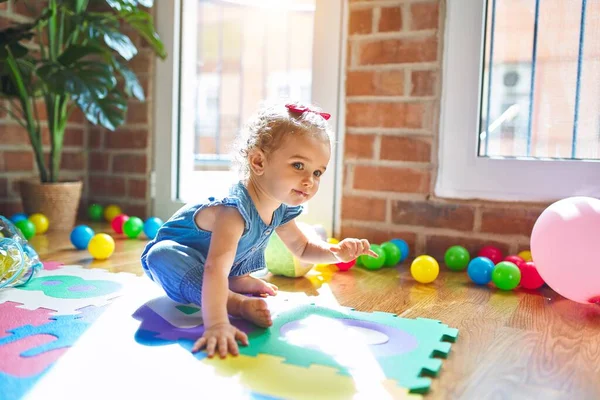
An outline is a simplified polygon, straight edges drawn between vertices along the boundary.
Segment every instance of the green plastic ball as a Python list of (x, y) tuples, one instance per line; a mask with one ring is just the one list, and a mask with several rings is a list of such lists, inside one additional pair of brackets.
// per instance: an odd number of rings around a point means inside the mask
[(362, 265), (366, 268), (372, 270), (380, 269), (384, 265), (386, 260), (385, 257), (385, 253), (381, 246), (375, 244), (371, 244), (370, 248), (374, 252), (379, 256), (377, 258), (364, 254), (360, 256)]
[(456, 245), (447, 249), (444, 258), (445, 263), (448, 268), (455, 271), (460, 271), (466, 269), (470, 261), (470, 255), (467, 249), (461, 246)]
[(24, 237), (28, 240), (35, 236), (36, 232), (36, 228), (34, 224), (30, 220), (26, 219), (19, 221), (15, 223), (15, 226), (20, 230)]
[(143, 230), (143, 221), (138, 217), (130, 217), (123, 225), (123, 233), (130, 238), (137, 238)]
[(521, 278), (521, 274), (520, 270), (517, 265), (511, 262), (507, 261), (503, 261), (496, 264), (492, 272), (492, 281), (499, 289), (504, 290), (511, 290), (515, 288), (519, 285)]
[(384, 266), (389, 267), (393, 267), (399, 263), (402, 256), (401, 251), (398, 246), (391, 242), (383, 242), (380, 247), (384, 250), (385, 256), (385, 261)]
[(88, 208), (88, 217), (93, 221), (100, 221), (102, 220), (103, 212), (103, 208), (101, 205), (94, 203), (95, 204), (91, 204)]

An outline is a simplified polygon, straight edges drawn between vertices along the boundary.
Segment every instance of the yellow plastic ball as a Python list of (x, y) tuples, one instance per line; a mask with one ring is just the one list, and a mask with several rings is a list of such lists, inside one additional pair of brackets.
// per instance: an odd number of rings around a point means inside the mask
[(427, 255), (421, 255), (414, 259), (411, 265), (411, 274), (415, 280), (421, 283), (428, 283), (432, 282), (436, 279), (439, 274), (439, 265), (437, 261), (432, 257)]
[(327, 241), (328, 243), (333, 244), (338, 244), (340, 241), (338, 239), (334, 238), (328, 238)]
[(88, 250), (94, 259), (103, 260), (109, 258), (113, 253), (115, 249), (115, 243), (113, 239), (110, 235), (103, 233), (98, 233), (92, 237), (88, 245)]
[(48, 218), (44, 215), (40, 213), (35, 213), (30, 215), (28, 219), (33, 223), (36, 229), (36, 233), (38, 234), (42, 234), (46, 232), (48, 230), (49, 226), (49, 222)]
[(110, 223), (117, 216), (123, 213), (120, 207), (116, 205), (112, 204), (105, 207), (104, 212), (104, 217), (106, 221)]
[(528, 262), (533, 260), (531, 252), (528, 250), (524, 250), (518, 253), (519, 258), (520, 256), (524, 261)]

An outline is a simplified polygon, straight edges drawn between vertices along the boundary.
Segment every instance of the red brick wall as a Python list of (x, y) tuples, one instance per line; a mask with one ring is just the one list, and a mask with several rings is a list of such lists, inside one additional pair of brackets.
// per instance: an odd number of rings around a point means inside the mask
[(509, 203), (476, 201), (458, 201), (436, 198), (433, 192), (437, 168), (437, 148), (443, 36), (444, 1), (431, 0), (378, 2), (350, 0), (346, 85), (346, 127), (341, 236), (365, 237), (377, 244), (394, 237), (404, 238), (412, 248), (412, 255), (427, 253), (440, 259), (448, 246), (456, 244), (463, 244), (473, 253), (485, 244), (494, 244), (511, 254), (528, 247), (528, 237), (536, 219), (546, 204)]
[[(151, 50), (143, 46), (141, 40), (130, 32), (127, 32), (138, 46), (139, 53), (129, 66), (137, 73), (147, 98), (147, 102), (131, 101), (129, 104), (126, 124), (114, 132), (91, 126), (80, 112), (75, 112), (68, 125), (66, 133), (62, 161), (61, 179), (84, 179), (84, 189), (80, 214), (85, 213), (86, 205), (90, 202), (98, 202), (104, 204), (114, 203), (120, 205), (126, 213), (142, 217), (149, 216), (150, 209), (148, 176), (151, 168), (151, 112), (152, 108), (151, 87), (151, 79), (154, 65)], [(0, 215), (9, 215), (22, 210), (17, 182), (24, 178), (38, 177), (38, 174), (26, 131), (4, 113), (0, 111)], [(25, 1), (15, 3), (11, 2), (0, 4), (0, 27), (7, 27), (12, 21), (25, 22), (30, 14), (25, 6)], [(49, 137), (46, 127), (45, 145), (48, 152)], [(45, 108), (41, 102), (39, 111), (45, 113)]]

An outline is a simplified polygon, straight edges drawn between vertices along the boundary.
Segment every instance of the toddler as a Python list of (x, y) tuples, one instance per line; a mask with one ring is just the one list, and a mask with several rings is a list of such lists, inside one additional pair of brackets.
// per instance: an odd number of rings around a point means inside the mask
[(329, 115), (314, 108), (294, 103), (263, 108), (237, 137), (235, 161), (240, 173), (240, 180), (231, 187), (227, 196), (186, 205), (176, 212), (160, 229), (155, 238), (146, 245), (141, 257), (141, 263), (148, 276), (162, 287), (171, 300), (186, 304), (193, 303), (201, 307), (205, 331), (192, 348), (193, 353), (204, 348), (210, 358), (217, 352), (223, 358), (229, 353), (238, 355), (238, 341), (248, 346), (248, 336), (229, 323), (229, 315), (240, 317), (262, 327), (269, 327), (272, 323), (270, 313), (262, 297), (277, 294), (277, 286), (249, 275), (265, 267), (264, 251), (270, 237), (275, 231), (293, 254), (301, 260), (313, 263), (328, 263), (347, 262), (364, 253), (376, 257), (367, 240), (348, 238), (335, 245), (322, 241), (312, 241), (305, 236), (294, 220), (302, 211), (302, 204), (310, 200), (318, 191), (321, 177), (329, 163), (331, 151), (330, 134), (327, 122)]

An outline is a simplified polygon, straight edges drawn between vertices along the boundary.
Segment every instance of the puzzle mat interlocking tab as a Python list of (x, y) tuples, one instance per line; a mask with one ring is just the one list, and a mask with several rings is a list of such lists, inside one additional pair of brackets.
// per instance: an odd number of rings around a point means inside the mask
[[(50, 315), (73, 315), (80, 314), (79, 309), (90, 306), (101, 307), (109, 304), (111, 300), (121, 295), (125, 285), (140, 279), (134, 274), (122, 272), (113, 273), (103, 269), (89, 269), (76, 265), (65, 265), (53, 270), (42, 270), (25, 286), (6, 289), (0, 291), (0, 304), (9, 301), (22, 304), (18, 308), (33, 310), (40, 308), (51, 310)], [(77, 283), (75, 290), (67, 286)]]

